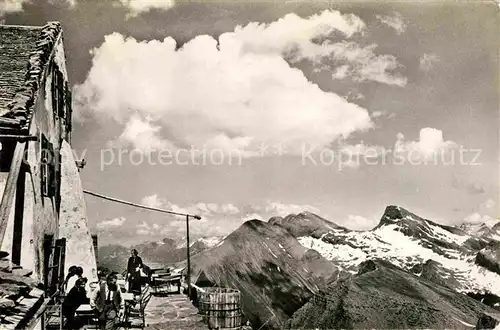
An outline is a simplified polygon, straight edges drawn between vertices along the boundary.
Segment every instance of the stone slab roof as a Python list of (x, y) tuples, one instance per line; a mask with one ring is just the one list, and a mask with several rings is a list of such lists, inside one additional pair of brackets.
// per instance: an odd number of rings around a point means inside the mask
[(31, 54), (35, 49), (35, 44), (39, 36), (41, 28), (30, 28), (14, 26), (0, 26), (0, 92), (0, 115), (4, 114), (10, 110), (6, 107), (13, 99), (17, 91), (24, 86), (25, 78), (27, 71), (29, 58)]
[(61, 32), (61, 25), (57, 22), (51, 22), (42, 27), (33, 27), (0, 25), (0, 127), (11, 127), (25, 129), (29, 126), (36, 94), (42, 78), (45, 66), (50, 58), (56, 42)]
[(40, 305), (43, 298), (43, 291), (39, 288), (40, 284), (35, 282), (30, 276), (33, 272), (23, 269), (19, 266), (11, 264), (8, 258), (8, 253), (0, 251), (0, 329), (5, 330), (15, 329), (19, 324), (32, 316)]

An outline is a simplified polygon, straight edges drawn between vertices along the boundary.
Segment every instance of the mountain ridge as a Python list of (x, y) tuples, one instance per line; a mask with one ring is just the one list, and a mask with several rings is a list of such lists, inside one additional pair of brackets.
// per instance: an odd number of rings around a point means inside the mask
[(305, 248), (286, 229), (258, 220), (248, 220), (225, 238), (221, 244), (192, 258), (192, 267), (195, 274), (204, 274), (203, 278), (209, 281), (204, 283), (197, 282), (195, 277), (195, 284), (202, 286), (227, 286), (241, 290), (242, 302), (244, 312), (254, 327), (282, 328), (297, 309), (308, 301), (319, 289), (337, 278), (339, 270), (316, 252)]
[[(305, 246), (316, 250), (323, 256), (351, 273), (355, 273), (360, 263), (368, 259), (377, 258), (388, 260), (396, 265), (409, 271), (420, 264), (424, 265), (427, 260), (434, 260), (440, 264), (443, 281), (447, 277), (452, 276), (459, 284), (456, 289), (465, 292), (490, 292), (500, 297), (500, 286), (494, 284), (500, 281), (497, 273), (492, 271), (476, 260), (479, 254), (486, 255), (486, 249), (489, 241), (482, 237), (471, 236), (460, 228), (442, 225), (432, 221), (419, 217), (403, 208), (392, 205), (387, 207), (378, 225), (368, 231), (354, 231), (343, 228), (336, 228), (332, 230), (323, 229), (323, 234), (319, 237), (310, 233), (319, 231), (317, 227), (313, 226), (307, 235), (298, 237), (299, 241)], [(489, 253), (490, 268), (495, 268), (499, 258), (493, 258), (495, 250)], [(304, 229), (302, 223), (301, 232), (306, 233)]]
[[(494, 236), (467, 231), (462, 228), (443, 225), (421, 217), (399, 206), (389, 204), (376, 227), (363, 231), (351, 230), (310, 212), (302, 212), (281, 217), (271, 217), (267, 222), (256, 219), (246, 221), (237, 229), (225, 237), (207, 239), (208, 245), (199, 240), (192, 244), (192, 281), (199, 286), (225, 286), (240, 289), (244, 314), (255, 329), (276, 329), (291, 326), (336, 326), (346, 327), (363, 326), (370, 327), (411, 326), (415, 324), (424, 327), (440, 316), (449, 320), (441, 325), (468, 329), (479, 319), (487, 323), (500, 317), (483, 303), (500, 308), (500, 253), (500, 247)], [(347, 305), (332, 305), (330, 314), (310, 305), (320, 292), (337, 297), (342, 301), (353, 302), (367, 314), (362, 317)], [(373, 299), (342, 283), (368, 284), (359, 278), (370, 278), (374, 274), (385, 274), (404, 284), (391, 290), (384, 278), (372, 277), (374, 289), (378, 298)], [(401, 299), (406, 307), (401, 312), (389, 307), (388, 321), (372, 315), (384, 304), (384, 290)], [(185, 244), (175, 244), (167, 239), (159, 248), (153, 244), (143, 246), (146, 255), (171, 247), (181, 250), (179, 260), (185, 257)], [(425, 294), (422, 301), (407, 294), (405, 286)], [(418, 321), (410, 306), (418, 306), (428, 319)], [(434, 301), (444, 301), (441, 311)], [(316, 318), (326, 321), (316, 323)], [(362, 322), (355, 317), (366, 318)], [(375, 321), (366, 324), (371, 317)], [(404, 319), (398, 324), (397, 317)], [(329, 314), (336, 315), (333, 320)]]
[(311, 300), (295, 313), (289, 323), (291, 328), (341, 328), (346, 329), (369, 328), (385, 329), (422, 328), (442, 328), (465, 329), (473, 328), (482, 315), (486, 314), (496, 319), (500, 319), (500, 312), (489, 307), (464, 295), (457, 293), (450, 289), (412, 275), (384, 260), (369, 260), (362, 263), (359, 272), (351, 277), (337, 281), (320, 296)]

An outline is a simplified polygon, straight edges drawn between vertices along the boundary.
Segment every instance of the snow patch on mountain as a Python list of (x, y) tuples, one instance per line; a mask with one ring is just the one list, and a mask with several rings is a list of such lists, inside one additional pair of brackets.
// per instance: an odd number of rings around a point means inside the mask
[[(398, 224), (394, 223), (380, 227), (373, 231), (361, 232), (356, 232), (336, 230), (324, 235), (319, 239), (308, 236), (298, 237), (299, 242), (305, 247), (316, 250), (324, 257), (352, 273), (356, 273), (360, 263), (369, 259), (377, 258), (386, 260), (401, 268), (409, 270), (416, 265), (430, 259), (436, 261), (451, 272), (461, 285), (458, 291), (467, 292), (471, 291), (482, 292), (486, 290), (500, 296), (500, 276), (474, 264), (475, 253), (462, 253), (454, 249), (440, 248), (443, 254), (437, 253), (427, 245), (421, 243), (427, 238), (417, 239), (407, 236), (401, 232)], [(462, 244), (471, 236), (454, 234), (438, 226), (435, 226), (425, 223), (433, 237), (451, 243)]]
[(215, 246), (221, 242), (222, 240), (223, 242), (224, 237), (217, 236), (215, 237), (200, 238), (198, 241), (203, 243), (209, 248), (211, 248)]
[(500, 241), (500, 220), (492, 218), (483, 223), (464, 223), (458, 227), (467, 233), (472, 236)]
[[(216, 246), (220, 243), (226, 238), (222, 236), (215, 236), (213, 237), (203, 237), (196, 240), (190, 243), (190, 247), (193, 247), (195, 244), (200, 243), (204, 244), (207, 248), (211, 248)], [(185, 241), (177, 245), (178, 249), (187, 247), (186, 246), (186, 242)]]

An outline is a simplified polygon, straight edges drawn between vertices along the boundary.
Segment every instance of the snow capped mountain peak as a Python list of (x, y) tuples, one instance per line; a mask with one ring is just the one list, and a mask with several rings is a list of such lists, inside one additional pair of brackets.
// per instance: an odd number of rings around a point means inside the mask
[[(257, 319), (259, 326), (268, 320), (268, 310), (276, 311), (284, 321), (288, 318), (281, 309), (284, 304), (299, 301), (295, 298), (306, 293), (305, 301), (314, 295), (313, 304), (317, 304), (316, 296), (331, 285), (339, 285), (339, 290), (328, 291), (334, 296), (343, 292), (344, 285), (351, 287), (356, 294), (378, 288), (389, 298), (400, 293), (409, 299), (417, 298), (419, 304), (422, 296), (429, 295), (430, 307), (435, 303), (463, 298), (463, 302), (473, 303), (473, 299), (461, 293), (500, 297), (500, 270), (496, 252), (500, 250), (500, 246), (487, 246), (486, 242), (469, 235), (459, 228), (445, 226), (420, 217), (398, 206), (388, 206), (378, 226), (371, 230), (363, 231), (349, 230), (312, 213), (304, 212), (283, 217), (273, 217), (267, 222), (256, 220), (247, 221), (211, 249), (207, 249), (193, 258), (195, 268), (204, 272), (207, 279), (205, 285), (210, 286), (220, 283), (230, 283), (257, 302), (252, 307), (258, 306), (263, 308), (247, 308), (246, 313)], [(278, 298), (270, 288), (276, 285), (284, 285)], [(359, 290), (359, 285), (367, 285), (368, 290)], [(380, 305), (380, 301), (374, 301), (374, 310)], [(459, 319), (472, 321), (473, 316)], [(397, 292), (393, 296), (386, 292)], [(411, 314), (415, 315), (410, 303)]]
[(303, 246), (317, 251), (324, 257), (345, 270), (353, 274), (357, 273), (361, 264), (366, 260), (375, 259), (386, 260), (399, 267), (422, 276), (422, 271), (417, 269), (426, 269), (425, 274), (432, 273), (433, 281), (445, 283), (460, 292), (490, 292), (500, 296), (500, 275), (476, 263), (476, 256), (485, 247), (486, 241), (478, 239), (461, 228), (445, 226), (420, 217), (398, 206), (391, 205), (387, 207), (378, 225), (373, 230), (360, 232), (337, 228), (330, 229), (319, 236), (302, 232), (298, 239)]
[(285, 228), (296, 237), (307, 235), (311, 235), (315, 237), (319, 237), (324, 234), (332, 230), (338, 230), (336, 229), (348, 230), (313, 213), (306, 211), (296, 214), (290, 214), (283, 218), (281, 217), (273, 217), (268, 220), (269, 224), (279, 226)]
[(197, 241), (202, 243), (206, 245), (209, 248), (211, 248), (217, 245), (222, 241), (224, 240), (225, 236), (215, 236), (211, 237), (203, 237), (197, 240)]
[[(206, 248), (211, 248), (217, 245), (226, 238), (225, 237), (225, 236), (210, 236), (205, 237), (202, 237), (197, 239), (190, 242), (190, 247), (201, 244)], [(184, 241), (177, 245), (177, 248), (185, 248), (186, 246), (186, 241)]]
[(485, 239), (491, 239), (495, 240), (500, 241), (500, 220), (496, 219), (491, 219), (483, 223), (465, 223), (460, 225), (459, 228), (468, 234), (477, 237)]

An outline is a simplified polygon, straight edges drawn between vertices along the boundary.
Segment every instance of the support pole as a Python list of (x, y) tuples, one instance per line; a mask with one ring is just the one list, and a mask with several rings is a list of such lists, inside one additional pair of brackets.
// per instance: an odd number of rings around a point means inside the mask
[(25, 193), (25, 188), (26, 170), (21, 166), (20, 172), (19, 172), (16, 191), (15, 204), (14, 225), (12, 247), (12, 256), (11, 260), (13, 264), (20, 265), (21, 263), (22, 244), (23, 232), (24, 211)]
[(191, 298), (191, 279), (190, 248), (189, 225), (189, 217), (193, 218), (197, 220), (201, 220), (201, 217), (199, 215), (195, 215), (183, 213), (174, 212), (172, 211), (155, 208), (150, 207), (126, 201), (111, 197), (96, 193), (86, 190), (83, 191), (83, 192), (90, 195), (110, 201), (130, 206), (148, 210), (153, 211), (174, 215), (185, 216), (186, 218), (186, 224), (187, 254), (187, 269), (186, 280), (188, 287), (188, 294)]
[(20, 142), (35, 141), (39, 140), (37, 136), (24, 135), (4, 134), (0, 134), (0, 141), (9, 140), (14, 140)]
[(191, 275), (190, 255), (190, 246), (189, 227), (189, 215), (186, 215), (186, 229), (187, 249), (187, 271), (186, 278), (188, 289), (188, 297), (191, 298), (191, 280), (190, 273)]
[(25, 152), (26, 143), (19, 143), (19, 141), (16, 145), (10, 166), (9, 172), (0, 204), (0, 244), (3, 242), (5, 235), (8, 221), (10, 216), (11, 208), (14, 202), (19, 174), (21, 170), (21, 166), (24, 158)]

